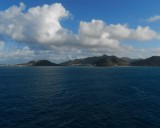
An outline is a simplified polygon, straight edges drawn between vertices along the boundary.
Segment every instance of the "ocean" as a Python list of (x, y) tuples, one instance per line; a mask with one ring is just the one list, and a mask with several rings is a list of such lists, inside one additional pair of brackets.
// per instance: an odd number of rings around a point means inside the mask
[(160, 67), (104, 67), (85, 67), (80, 67), (0, 67), (0, 128), (160, 128)]

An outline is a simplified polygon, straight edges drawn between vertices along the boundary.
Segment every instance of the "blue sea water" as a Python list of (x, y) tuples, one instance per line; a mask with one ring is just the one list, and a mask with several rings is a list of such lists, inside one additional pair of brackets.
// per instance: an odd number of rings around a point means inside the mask
[(160, 68), (156, 67), (117, 67), (107, 68), (85, 67), (0, 67), (0, 128), (160, 128)]

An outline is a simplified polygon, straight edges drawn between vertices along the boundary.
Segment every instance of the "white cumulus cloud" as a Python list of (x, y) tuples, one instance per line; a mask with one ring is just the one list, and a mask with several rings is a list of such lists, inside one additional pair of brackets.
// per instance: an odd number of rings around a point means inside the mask
[(117, 47), (122, 40), (128, 40), (143, 41), (147, 41), (157, 39), (159, 39), (159, 34), (157, 33), (149, 27), (148, 26), (146, 27), (138, 26), (136, 29), (130, 28), (125, 24), (109, 24), (109, 25), (104, 22), (105, 21), (99, 20), (93, 20), (90, 22), (81, 21), (80, 24), (78, 38), (79, 39), (81, 44), (91, 46), (100, 46), (113, 47)]
[(119, 43), (118, 40), (115, 39), (110, 37), (110, 33), (107, 31), (105, 31), (105, 28), (106, 26), (104, 22), (100, 20), (92, 20), (91, 22), (87, 22), (81, 21), (80, 23), (78, 39), (79, 41), (82, 45), (91, 46), (102, 46), (111, 47), (115, 47), (120, 44)]
[(159, 37), (160, 35), (151, 29), (149, 29), (151, 28), (147, 26), (147, 27), (138, 26), (137, 29), (133, 30), (131, 30), (131, 35), (130, 33), (129, 39), (132, 39), (142, 41), (147, 41), (155, 39), (159, 39)]
[(0, 34), (5, 35), (16, 41), (30, 43), (34, 43), (48, 45), (53, 45), (52, 47), (56, 46), (65, 45), (72, 45), (99, 46), (114, 47), (118, 46), (121, 40), (129, 39), (141, 41), (146, 41), (158, 38), (158, 34), (147, 26), (147, 27), (138, 26), (136, 29), (129, 28), (127, 24), (107, 24), (101, 20), (91, 20), (91, 22), (81, 21), (79, 27), (79, 34), (73, 34), (70, 30), (63, 28), (60, 22), (63, 18), (69, 17), (70, 13), (59, 3), (55, 3), (51, 5), (46, 5), (29, 8), (28, 10), (25, 10), (25, 5), (21, 2), (19, 6), (13, 6), (4, 11), (0, 11)]
[(8, 36), (14, 40), (32, 43), (32, 42), (39, 43), (50, 43), (48, 44), (57, 43), (68, 39), (69, 37), (67, 30), (62, 27), (60, 23), (60, 20), (69, 16), (69, 11), (66, 10), (60, 3), (56, 3), (51, 5), (44, 5), (41, 7), (39, 6), (31, 8), (24, 12), (25, 6), (23, 3), (20, 3), (20, 6), (13, 6), (6, 10), (0, 12), (0, 34), (4, 34)]

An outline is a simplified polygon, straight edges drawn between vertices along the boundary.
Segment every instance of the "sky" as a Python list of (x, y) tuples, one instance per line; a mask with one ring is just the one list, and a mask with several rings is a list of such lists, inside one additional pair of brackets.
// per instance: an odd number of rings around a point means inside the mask
[(152, 56), (160, 56), (160, 7), (159, 9), (160, 1), (158, 0), (93, 0), (13, 0), (15, 1), (6, 0), (0, 3), (0, 63), (12, 64), (13, 63), (21, 63), (33, 60), (47, 59), (53, 62), (58, 63), (73, 59), (94, 56), (100, 56), (104, 54), (111, 55), (115, 55), (119, 57), (142, 58), (146, 58)]

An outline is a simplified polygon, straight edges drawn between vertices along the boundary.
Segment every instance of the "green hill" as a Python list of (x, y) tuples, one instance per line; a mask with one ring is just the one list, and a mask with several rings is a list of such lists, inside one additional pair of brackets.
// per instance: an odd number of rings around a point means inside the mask
[(59, 66), (59, 65), (51, 62), (47, 60), (40, 60), (36, 61), (30, 61), (27, 63), (19, 64), (17, 65), (26, 66)]
[(134, 66), (160, 66), (160, 56), (152, 56), (152, 57), (145, 59), (140, 60), (132, 62), (131, 65)]
[(61, 65), (65, 66), (78, 65), (76, 66), (80, 65), (84, 66), (88, 65), (95, 66), (124, 66), (128, 65), (128, 62), (122, 59), (115, 56), (112, 56), (105, 55), (101, 56), (97, 57), (97, 56), (85, 58), (83, 59), (77, 59), (68, 61), (60, 64)]

